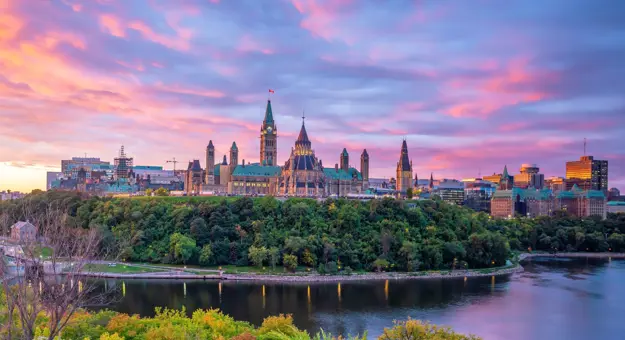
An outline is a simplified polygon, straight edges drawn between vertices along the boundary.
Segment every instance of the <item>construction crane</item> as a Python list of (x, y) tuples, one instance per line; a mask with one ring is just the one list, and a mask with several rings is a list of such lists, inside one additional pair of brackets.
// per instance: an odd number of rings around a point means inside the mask
[(175, 157), (171, 160), (166, 160), (166, 163), (173, 163), (173, 167), (174, 173), (175, 175), (176, 168), (176, 164), (180, 161), (177, 161)]

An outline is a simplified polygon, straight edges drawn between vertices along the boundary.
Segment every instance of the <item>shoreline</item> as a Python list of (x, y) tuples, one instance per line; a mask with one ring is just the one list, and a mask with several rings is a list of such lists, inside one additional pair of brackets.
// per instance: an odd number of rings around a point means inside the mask
[[(484, 277), (509, 275), (523, 271), (523, 267), (519, 264), (509, 267), (487, 269), (421, 272), (413, 272), (409, 273), (403, 272), (372, 273), (345, 275), (329, 275), (307, 274), (299, 275), (295, 274), (283, 275), (251, 274), (217, 274), (209, 275), (172, 272), (131, 274), (115, 273), (102, 273), (86, 272), (77, 274), (84, 277), (102, 278), (125, 279), (149, 279), (186, 280), (190, 279), (195, 280), (241, 281), (278, 282), (332, 282), (355, 281), (394, 280), (417, 280), (478, 277)], [(492, 270), (492, 272), (480, 272), (480, 271)]]
[(563, 258), (606, 258), (625, 259), (625, 253), (619, 253), (603, 252), (599, 253), (585, 252), (565, 252), (561, 253), (523, 253), (519, 255), (519, 263), (527, 259), (530, 259), (534, 257), (540, 257)]
[[(158, 272), (132, 273), (82, 272), (76, 275), (87, 277), (109, 279), (185, 280), (202, 280), (264, 282), (282, 282), (286, 283), (297, 282), (332, 282), (355, 281), (398, 280), (455, 279), (460, 278), (502, 276), (524, 272), (522, 262), (536, 257), (559, 258), (606, 258), (625, 259), (625, 253), (596, 253), (582, 252), (580, 253), (524, 253), (520, 254), (516, 265), (504, 267), (466, 270), (448, 270), (425, 272), (398, 272), (370, 273), (346, 275), (292, 274), (279, 275), (250, 273), (240, 274), (226, 274), (221, 272), (206, 270), (207, 274), (194, 274), (175, 270)], [(164, 270), (171, 267), (157, 267)], [(131, 263), (127, 265), (136, 265)]]

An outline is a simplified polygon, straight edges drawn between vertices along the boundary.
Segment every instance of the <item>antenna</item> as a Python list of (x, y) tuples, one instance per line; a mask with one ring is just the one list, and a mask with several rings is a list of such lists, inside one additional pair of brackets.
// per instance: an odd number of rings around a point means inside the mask
[(585, 137), (584, 139), (584, 156), (586, 156), (587, 143), (587, 139)]
[(302, 123), (304, 126), (305, 116), (305, 111), (303, 108), (302, 117)]

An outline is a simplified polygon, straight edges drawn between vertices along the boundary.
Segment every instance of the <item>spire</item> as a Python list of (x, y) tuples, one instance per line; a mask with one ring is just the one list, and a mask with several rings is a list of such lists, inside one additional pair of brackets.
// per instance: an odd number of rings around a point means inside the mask
[(208, 146), (208, 148), (214, 148), (214, 146), (212, 140), (210, 140)]
[(238, 148), (235, 141), (234, 143), (233, 141), (232, 147), (231, 145), (231, 150), (238, 150)]
[(222, 165), (228, 165), (227, 163), (227, 159), (225, 154), (223, 157)]
[(502, 176), (502, 178), (505, 178), (506, 180), (510, 177), (509, 176), (507, 168), (507, 165), (505, 165), (504, 168)]
[(399, 165), (401, 167), (401, 171), (411, 171), (411, 165), (408, 154), (408, 150), (406, 140), (404, 139), (402, 143)]
[(348, 156), (348, 153), (345, 147), (342, 152), (343, 157), (344, 156)]
[(274, 123), (273, 115), (272, 111), (271, 102), (272, 101), (268, 100), (267, 103), (265, 114), (263, 122), (264, 125), (273, 125)]
[(368, 154), (366, 149), (364, 149), (362, 153), (362, 157), (368, 157)]
[(429, 184), (429, 188), (432, 189), (433, 187), (433, 173), (431, 173), (430, 181)]

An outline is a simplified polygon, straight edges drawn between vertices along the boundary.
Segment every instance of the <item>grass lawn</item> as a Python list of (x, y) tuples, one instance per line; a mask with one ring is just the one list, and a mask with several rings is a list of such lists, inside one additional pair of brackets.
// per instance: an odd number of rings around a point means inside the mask
[(42, 247), (36, 246), (38, 247), (34, 249), (33, 253), (37, 256), (41, 256), (45, 258), (48, 258), (52, 256), (53, 254), (53, 252), (51, 248), (47, 247)]
[(89, 264), (85, 266), (85, 271), (93, 272), (106, 273), (125, 273), (129, 274), (138, 273), (158, 272), (162, 272), (165, 270), (155, 268), (151, 268), (141, 267), (123, 264), (117, 264), (114, 266), (110, 266), (107, 264)]

